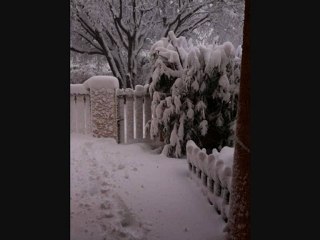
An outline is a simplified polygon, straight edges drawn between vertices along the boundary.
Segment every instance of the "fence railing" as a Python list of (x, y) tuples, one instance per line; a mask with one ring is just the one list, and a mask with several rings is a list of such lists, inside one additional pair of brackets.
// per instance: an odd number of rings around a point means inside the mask
[(212, 153), (213, 154), (207, 155), (205, 149), (200, 149), (194, 142), (190, 140), (187, 144), (187, 160), (191, 174), (201, 187), (203, 194), (207, 197), (209, 202), (213, 205), (215, 209), (222, 217), (225, 222), (229, 221), (228, 220), (230, 207), (229, 204), (231, 188), (232, 175), (232, 171), (234, 148), (226, 147), (222, 148), (219, 153), (215, 148)]
[(119, 126), (118, 129), (119, 143), (127, 143), (149, 141), (151, 137), (145, 131), (145, 127), (147, 122), (151, 119), (151, 101), (150, 96), (148, 92), (148, 85), (143, 86), (141, 85), (137, 85), (134, 90), (129, 88), (125, 89), (117, 89), (118, 115)]

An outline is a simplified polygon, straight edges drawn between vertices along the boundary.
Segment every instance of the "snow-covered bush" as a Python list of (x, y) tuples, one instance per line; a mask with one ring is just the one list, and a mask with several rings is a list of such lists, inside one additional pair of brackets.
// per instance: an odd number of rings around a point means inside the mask
[(163, 38), (152, 46), (150, 53), (153, 68), (149, 91), (153, 100), (151, 105), (152, 109), (152, 120), (147, 124), (150, 128), (150, 135), (152, 139), (161, 134), (165, 144), (163, 153), (169, 156), (180, 157), (185, 154), (186, 142), (191, 139), (201, 148), (211, 149), (214, 148), (220, 149), (224, 146), (233, 146), (233, 140), (232, 140), (237, 108), (237, 103), (240, 74), (240, 61), (241, 53), (240, 49), (235, 50), (234, 46), (230, 42), (226, 42), (221, 45), (193, 46), (191, 40), (187, 41), (185, 37), (177, 38), (171, 30), (167, 38)]

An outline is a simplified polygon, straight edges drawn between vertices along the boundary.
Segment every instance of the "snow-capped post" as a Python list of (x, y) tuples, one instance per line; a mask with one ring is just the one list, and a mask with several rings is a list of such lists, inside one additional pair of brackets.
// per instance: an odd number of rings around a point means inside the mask
[(144, 91), (144, 87), (141, 85), (136, 85), (135, 88), (135, 97), (134, 95), (135, 103), (135, 108), (136, 132), (136, 139), (141, 140), (143, 139), (143, 103)]
[(125, 90), (126, 98), (126, 121), (127, 139), (127, 143), (129, 143), (133, 141), (134, 137), (134, 115), (133, 108), (134, 108), (133, 104), (134, 90), (130, 88), (126, 88)]
[(118, 111), (117, 109), (118, 117), (118, 143), (123, 143), (125, 142), (124, 129), (124, 112), (125, 96), (124, 89), (117, 89), (116, 95), (117, 93), (118, 107)]
[(119, 83), (118, 79), (112, 76), (94, 76), (85, 81), (83, 85), (90, 92), (91, 112), (91, 122), (92, 132), (94, 137), (108, 137), (117, 139), (118, 135), (117, 126), (117, 102), (116, 91), (119, 87)]

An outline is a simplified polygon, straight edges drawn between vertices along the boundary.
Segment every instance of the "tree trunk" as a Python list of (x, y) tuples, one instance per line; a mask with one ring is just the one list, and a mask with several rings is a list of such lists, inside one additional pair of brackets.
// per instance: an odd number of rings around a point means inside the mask
[(228, 230), (229, 232), (228, 239), (233, 240), (246, 240), (250, 239), (250, 171), (250, 138), (249, 133), (250, 119), (250, 85), (251, 77), (250, 73), (249, 44), (250, 4), (250, 0), (245, 0), (245, 11), (243, 43), (243, 53), (242, 58), (240, 87), (236, 135), (236, 140), (234, 158), (232, 188), (230, 202), (230, 213), (228, 225)]

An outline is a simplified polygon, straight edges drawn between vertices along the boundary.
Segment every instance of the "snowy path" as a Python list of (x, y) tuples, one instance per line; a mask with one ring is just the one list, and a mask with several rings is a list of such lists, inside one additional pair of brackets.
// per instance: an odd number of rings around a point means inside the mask
[(129, 240), (222, 240), (224, 235), (221, 231), (225, 224), (209, 204), (194, 181), (190, 179), (186, 159), (174, 159), (155, 154), (145, 144), (117, 145), (113, 139), (98, 139), (87, 136), (72, 134), (71, 139), (71, 240), (116, 240), (120, 239)]

